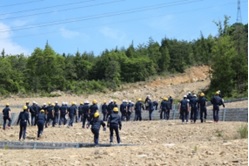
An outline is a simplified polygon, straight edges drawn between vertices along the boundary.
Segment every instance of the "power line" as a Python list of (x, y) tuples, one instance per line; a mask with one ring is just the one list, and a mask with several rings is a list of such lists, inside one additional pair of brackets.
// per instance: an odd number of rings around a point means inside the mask
[[(77, 7), (69, 8), (58, 10), (55, 11), (57, 12), (63, 12), (71, 10), (80, 9), (90, 7), (94, 7), (104, 5), (115, 3), (120, 2), (125, 0), (114, 0), (116, 1), (112, 1), (101, 3), (95, 4), (82, 6), (78, 7), (77, 5)], [(20, 18), (33, 16), (47, 14), (55, 12), (53, 11), (47, 11), (45, 12), (37, 13), (26, 15), (19, 16), (13, 17), (4, 18), (0, 18), (0, 20), (11, 19), (13, 19)]]
[(5, 15), (13, 14), (18, 13), (23, 13), (32, 11), (36, 11), (41, 10), (48, 9), (56, 7), (59, 7), (73, 5), (80, 4), (88, 2), (94, 1), (96, 0), (85, 0), (87, 1), (83, 1), (77, 2), (69, 3), (58, 5), (44, 7), (40, 8), (30, 9), (22, 10), (13, 12), (5, 13), (0, 14), (0, 16)]
[(36, 0), (34, 1), (30, 1), (18, 3), (13, 4), (9, 4), (0, 6), (1, 7), (6, 7), (15, 6), (24, 5), (32, 3), (40, 2), (41, 1), (46, 1), (44, 0)]
[[(181, 1), (176, 1), (172, 3), (163, 3), (151, 6), (149, 6), (138, 8), (133, 9), (125, 10), (118, 12), (114, 12), (104, 13), (100, 15), (96, 15), (83, 17), (73, 18), (57, 21), (56, 21), (45, 23), (40, 24), (32, 25), (25, 27), (13, 27), (11, 31), (15, 31), (28, 29), (44, 27), (49, 26), (55, 25), (66, 24), (70, 23), (83, 21), (88, 20), (96, 19), (100, 18), (117, 16), (121, 15), (134, 13), (141, 12), (149, 10), (153, 10), (161, 8), (163, 8), (171, 6), (175, 6), (179, 5), (188, 4), (200, 1), (198, 0), (193, 0), (191, 1), (187, 0), (183, 0)], [(10, 31), (9, 29), (0, 29), (0, 32), (5, 32)]]

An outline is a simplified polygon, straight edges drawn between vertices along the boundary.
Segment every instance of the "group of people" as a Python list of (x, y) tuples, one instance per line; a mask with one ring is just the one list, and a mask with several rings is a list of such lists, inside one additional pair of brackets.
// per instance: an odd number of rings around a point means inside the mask
[[(100, 119), (99, 107), (96, 100), (93, 100), (91, 105), (87, 99), (84, 103), (82, 102), (78, 107), (74, 101), (69, 105), (64, 101), (60, 106), (57, 101), (54, 103), (44, 103), (41, 107), (34, 100), (31, 106), (28, 101), (23, 107), (23, 111), (19, 115), (17, 124), (20, 124), (19, 140), (25, 139), (27, 124), (34, 126), (37, 125), (38, 128), (37, 135), (38, 140), (43, 133), (44, 127), (47, 128), (52, 122), (52, 126), (59, 125), (59, 127), (67, 124), (67, 127), (72, 127), (74, 122), (81, 122), (83, 128), (91, 126), (91, 130), (94, 135), (94, 143), (98, 145), (99, 132), (101, 124), (106, 131), (106, 126), (110, 128), (110, 142), (113, 143), (113, 132), (115, 131), (117, 139), (117, 143), (121, 143), (118, 130), (121, 130), (122, 125), (121, 121), (129, 121), (132, 113), (135, 112), (134, 121), (142, 120), (142, 111), (145, 110), (149, 111), (149, 120), (152, 120), (152, 113), (159, 108), (160, 114), (160, 119), (169, 120), (170, 112), (172, 109), (173, 99), (171, 96), (167, 97), (163, 97), (160, 103), (151, 99), (149, 94), (143, 102), (139, 97), (135, 103), (125, 100), (124, 99), (118, 108), (118, 106), (115, 100), (110, 100), (108, 104), (105, 100), (100, 107), (104, 119)], [(184, 122), (188, 122), (189, 112), (191, 122), (196, 123), (198, 111), (200, 113), (201, 124), (206, 121), (207, 111), (206, 107), (207, 105), (207, 100), (204, 93), (200, 93), (198, 96), (189, 92), (188, 94), (183, 97), (179, 104), (180, 119)], [(213, 116), (214, 122), (218, 122), (219, 118), (219, 106), (221, 105), (225, 106), (219, 90), (211, 100), (213, 107)], [(3, 110), (3, 129), (6, 130), (6, 124), (9, 128), (12, 121), (10, 111), (11, 111), (8, 102)], [(105, 124), (106, 120), (108, 124)], [(120, 111), (121, 117), (119, 114)]]

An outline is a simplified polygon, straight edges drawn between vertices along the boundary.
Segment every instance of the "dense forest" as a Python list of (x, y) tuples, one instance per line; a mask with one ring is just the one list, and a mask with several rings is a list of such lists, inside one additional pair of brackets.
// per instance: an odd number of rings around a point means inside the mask
[(74, 54), (57, 54), (47, 42), (44, 49), (36, 48), (30, 56), (18, 55), (6, 55), (3, 48), (0, 58), (0, 95), (15, 94), (27, 94), (36, 93), (41, 94), (43, 93), (48, 94), (53, 91), (60, 90), (78, 94), (85, 93), (91, 93), (97, 91), (105, 91), (106, 89), (117, 90), (121, 84), (142, 81), (154, 75), (165, 75), (183, 72), (187, 67), (204, 64), (211, 66), (211, 82), (210, 89), (206, 92), (210, 94), (219, 88), (225, 97), (238, 97), (247, 96), (248, 90), (248, 24), (244, 25), (240, 23), (229, 25), (229, 18), (226, 16), (223, 22), (216, 22), (218, 32), (217, 36), (209, 36), (206, 38), (201, 34), (199, 39), (192, 41), (181, 41), (174, 39), (163, 38), (160, 43), (154, 41), (151, 37), (147, 44), (141, 44), (135, 48), (132, 42), (128, 48), (124, 48), (109, 50), (104, 50), (101, 55), (96, 56), (92, 53), (83, 53), (77, 52)]

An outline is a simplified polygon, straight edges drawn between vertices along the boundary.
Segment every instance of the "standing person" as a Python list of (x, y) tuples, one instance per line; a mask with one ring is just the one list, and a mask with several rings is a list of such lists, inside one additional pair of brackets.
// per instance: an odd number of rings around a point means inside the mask
[(9, 103), (6, 103), (6, 105), (4, 109), (2, 110), (3, 116), (3, 122), (4, 120), (3, 125), (3, 130), (5, 130), (7, 121), (8, 119), (8, 127), (12, 126), (11, 125), (12, 120), (11, 119), (11, 112), (10, 114), (11, 110), (9, 106)]
[(147, 100), (148, 108), (147, 108), (149, 112), (149, 120), (152, 120), (152, 113), (154, 110), (154, 105), (151, 99), (150, 98)]
[(70, 107), (69, 107), (67, 111), (69, 118), (69, 120), (68, 127), (73, 126), (75, 113), (77, 110), (76, 111), (77, 108), (75, 104), (75, 102), (72, 102)]
[(169, 112), (166, 112), (169, 110), (169, 106), (167, 105), (169, 105), (167, 101), (168, 101), (168, 98), (166, 97), (164, 97), (160, 105), (161, 112), (160, 113), (160, 119), (165, 119), (165, 120), (169, 118), (168, 116), (167, 118), (167, 114), (169, 117)]
[(62, 102), (62, 106), (60, 108), (60, 114), (59, 127), (62, 123), (64, 126), (67, 122), (66, 117), (67, 111), (67, 107), (65, 103), (66, 102)]
[[(45, 127), (48, 127), (49, 126), (51, 121), (53, 122), (54, 120), (54, 104), (49, 103), (47, 109), (47, 117)], [(53, 126), (54, 128), (54, 123)]]
[(58, 125), (59, 117), (59, 113), (60, 107), (57, 101), (56, 100), (54, 107), (54, 112), (53, 125), (54, 127), (57, 123)]
[(131, 113), (132, 115), (134, 105), (133, 102), (132, 103), (130, 99), (127, 106), (127, 111), (126, 118), (128, 122), (130, 119)]
[(46, 121), (46, 117), (44, 113), (45, 112), (42, 108), (42, 111), (41, 109), (37, 116), (36, 123), (38, 128), (37, 135), (37, 139), (41, 139), (40, 138), (43, 133), (44, 127)]
[[(202, 93), (200, 93), (200, 97), (198, 101), (199, 106), (200, 110), (200, 117), (201, 123), (206, 122), (207, 112), (206, 106), (207, 104), (207, 98), (206, 100), (205, 95), (202, 91)], [(203, 120), (203, 116), (204, 114), (204, 118)]]
[(101, 126), (101, 124), (104, 130), (105, 131), (106, 131), (106, 127), (105, 127), (106, 125), (103, 120), (100, 120), (99, 117), (99, 113), (98, 111), (93, 114), (93, 118), (88, 122), (87, 127), (88, 129), (91, 125), (91, 130), (94, 135), (94, 142), (95, 146), (97, 146), (99, 141), (99, 131)]
[(30, 106), (31, 120), (31, 126), (34, 126), (35, 124), (35, 120), (37, 115), (36, 110), (37, 110), (36, 107), (37, 109), (36, 104), (34, 100), (32, 106)]
[(196, 94), (194, 94), (190, 100), (189, 105), (190, 103), (191, 111), (190, 115), (191, 113), (190, 118), (191, 122), (192, 122), (196, 123), (197, 117), (198, 104), (198, 100)]
[(144, 100), (145, 106), (145, 110), (148, 110), (149, 106), (148, 107), (149, 104), (148, 103), (149, 99), (150, 101), (151, 99), (150, 95), (147, 95), (145, 101)]
[[(127, 110), (127, 104), (126, 100), (123, 100), (122, 104), (120, 105), (121, 119), (123, 122), (126, 118)], [(115, 107), (114, 106), (114, 108), (115, 108)]]
[(17, 125), (20, 123), (20, 129), (19, 136), (19, 140), (20, 142), (22, 137), (23, 138), (23, 142), (24, 141), (26, 137), (26, 133), (27, 123), (30, 125), (29, 117), (28, 108), (26, 104), (24, 107), (23, 105), (23, 111), (21, 112), (20, 113), (18, 118)]
[(214, 122), (218, 122), (219, 120), (219, 106), (222, 105), (223, 105), (223, 109), (225, 107), (224, 103), (222, 99), (219, 95), (220, 95), (218, 91), (214, 94), (216, 95), (211, 99), (211, 103), (213, 104), (213, 118)]
[(83, 102), (80, 102), (80, 105), (78, 107), (78, 118), (79, 122), (82, 122), (83, 116)]
[(180, 101), (179, 108), (179, 112), (181, 116), (182, 123), (186, 122), (186, 123), (188, 122), (189, 108), (189, 102), (186, 95), (184, 95), (183, 100)]
[(118, 107), (114, 107), (113, 112), (110, 116), (108, 120), (108, 125), (106, 126), (110, 127), (110, 143), (113, 143), (113, 132), (114, 130), (116, 135), (117, 141), (117, 143), (120, 144), (121, 140), (120, 141), (119, 130), (121, 130), (122, 126), (120, 115), (118, 113)]
[(104, 101), (101, 107), (102, 108), (103, 120), (104, 121), (108, 120), (107, 119), (107, 106), (106, 101)]
[(85, 128), (86, 121), (89, 119), (89, 102), (87, 99), (84, 103), (83, 108), (82, 106), (83, 113), (82, 117), (83, 115), (82, 124), (82, 128)]
[(107, 107), (107, 120), (111, 114), (113, 110), (114, 106), (113, 100), (110, 100)]
[(169, 96), (168, 100), (170, 103), (170, 110), (172, 110), (173, 103), (173, 99), (172, 96)]
[(97, 101), (95, 98), (92, 102), (92, 104), (89, 108), (90, 112), (89, 119), (90, 122), (93, 117), (94, 113), (98, 111), (98, 108)]
[(142, 119), (142, 108), (144, 111), (144, 107), (142, 101), (141, 103), (142, 99), (140, 98), (139, 98), (136, 103), (135, 106), (134, 110), (135, 108), (135, 121), (139, 121), (137, 120), (141, 121)]

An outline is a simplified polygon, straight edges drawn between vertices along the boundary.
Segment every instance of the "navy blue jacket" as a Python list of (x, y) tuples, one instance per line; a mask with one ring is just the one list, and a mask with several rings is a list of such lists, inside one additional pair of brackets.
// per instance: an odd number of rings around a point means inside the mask
[(9, 107), (8, 106), (4, 108), (2, 112), (3, 112), (3, 116), (5, 117), (9, 117), (9, 112), (11, 111)]
[(44, 113), (40, 113), (37, 115), (36, 122), (39, 123), (43, 123), (44, 124), (46, 120), (46, 117)]
[(122, 127), (121, 119), (119, 114), (114, 112), (110, 115), (110, 116), (108, 120), (108, 124), (111, 126), (118, 126)]
[(91, 125), (91, 129), (98, 130), (99, 130), (102, 124), (103, 127), (107, 126), (106, 125), (103, 120), (101, 120), (98, 118), (91, 118), (93, 119), (89, 122), (88, 126)]
[(27, 121), (30, 126), (29, 115), (29, 113), (27, 111), (24, 111), (20, 112), (17, 123), (18, 125), (20, 121), (20, 124), (27, 123)]

